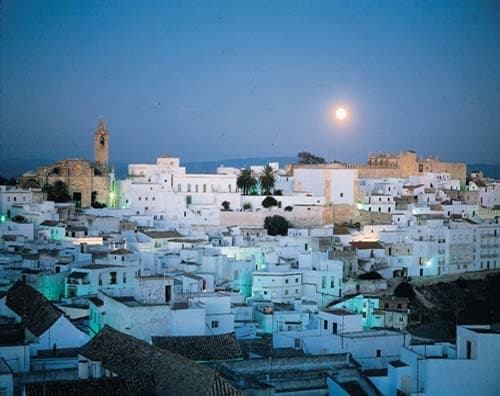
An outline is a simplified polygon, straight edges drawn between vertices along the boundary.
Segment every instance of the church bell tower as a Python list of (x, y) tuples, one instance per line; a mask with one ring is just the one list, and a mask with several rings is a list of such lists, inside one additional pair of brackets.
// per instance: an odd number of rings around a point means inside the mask
[(95, 133), (94, 138), (94, 160), (96, 167), (101, 168), (105, 168), (108, 166), (109, 148), (109, 135), (107, 130), (105, 126), (103, 117), (101, 116), (98, 127)]

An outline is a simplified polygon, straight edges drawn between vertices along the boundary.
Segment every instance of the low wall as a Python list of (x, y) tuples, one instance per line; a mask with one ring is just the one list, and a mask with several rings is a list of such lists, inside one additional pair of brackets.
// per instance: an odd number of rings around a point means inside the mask
[(286, 211), (282, 209), (263, 209), (256, 212), (221, 212), (220, 215), (221, 225), (226, 226), (231, 226), (235, 225), (242, 226), (251, 226), (262, 227), (264, 223), (264, 219), (269, 216), (278, 215), (282, 216), (288, 220), (294, 227), (303, 227), (323, 225), (323, 206), (303, 207), (298, 206), (293, 208), (291, 212)]

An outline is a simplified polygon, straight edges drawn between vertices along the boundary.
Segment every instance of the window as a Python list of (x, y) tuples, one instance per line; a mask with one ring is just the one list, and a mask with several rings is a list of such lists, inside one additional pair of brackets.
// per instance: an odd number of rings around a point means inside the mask
[(177, 187), (178, 192), (181, 192), (182, 190), (182, 185), (180, 184), (178, 184), (178, 189)]
[(472, 351), (472, 345), (470, 341), (466, 341), (466, 359), (471, 359)]
[(381, 351), (382, 350), (378, 349), (376, 351), (376, 357), (381, 357)]
[(289, 282), (289, 280), (287, 279), (285, 279), (285, 283), (288, 284)]
[(344, 193), (341, 192), (340, 194), (340, 198), (343, 198), (344, 197)]
[(127, 276), (126, 272), (123, 272), (122, 279), (122, 280), (124, 284), (127, 283)]
[(187, 184), (187, 192), (191, 192), (191, 184)]
[(228, 187), (228, 191), (231, 192), (231, 184), (229, 184)]
[(113, 284), (112, 285), (117, 283), (117, 273), (113, 271), (114, 272), (110, 272), (109, 277), (109, 284)]
[(199, 191), (199, 187), (197, 183), (195, 186), (195, 192), (198, 193)]
[(207, 185), (205, 184), (203, 184), (203, 192), (206, 193), (207, 191)]
[(170, 303), (171, 297), (171, 287), (170, 285), (166, 285), (165, 288), (165, 303)]
[(326, 277), (322, 277), (322, 279), (321, 288), (324, 289), (326, 288)]
[(298, 283), (299, 281), (299, 279), (297, 278), (295, 278), (295, 283)]
[(212, 328), (218, 328), (219, 326), (219, 321), (215, 320), (212, 320), (211, 325)]
[(335, 277), (333, 276), (331, 276), (330, 283), (330, 288), (332, 288), (333, 290), (334, 286), (334, 281)]
[(285, 295), (288, 295), (288, 289), (285, 289)]
[(326, 320), (324, 320), (323, 326), (325, 331), (326, 330), (328, 329), (328, 321)]

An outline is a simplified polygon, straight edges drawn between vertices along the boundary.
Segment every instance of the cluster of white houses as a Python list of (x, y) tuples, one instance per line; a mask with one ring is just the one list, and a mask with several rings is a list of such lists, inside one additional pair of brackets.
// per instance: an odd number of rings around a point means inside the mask
[[(156, 340), (163, 345), (180, 345), (187, 336), (205, 345), (224, 336), (250, 346), (249, 357), (265, 356), (258, 346), (271, 335), (271, 351), (291, 351), (309, 359), (307, 367), (329, 367), (329, 374), (289, 384), (290, 394), (313, 383), (332, 394), (348, 394), (353, 381), (373, 394), (467, 394), (479, 389), (481, 394), (493, 394), (498, 387), (500, 334), (486, 326), (457, 327), (457, 344), (415, 345), (406, 329), (410, 321), (409, 299), (394, 297), (387, 289), (392, 278), (403, 279), (499, 269), (500, 265), (500, 183), (476, 173), (466, 180), (432, 162), (417, 162), (416, 174), (404, 174), (388, 163), (379, 176), (374, 162), (361, 169), (341, 163), (281, 168), (276, 164), (270, 164), (275, 171), (275, 208), (264, 208), (257, 188), (253, 195), (242, 195), (237, 187), (238, 169), (220, 167), (216, 174), (188, 174), (177, 157), (161, 156), (155, 164), (130, 164), (127, 179), (110, 182), (108, 208), (77, 209), (74, 204), (45, 201), (42, 190), (0, 185), (0, 394), (36, 394), (35, 384), (53, 380), (71, 380), (76, 389), (92, 377), (105, 379), (128, 372), (126, 367), (102, 366), (95, 344), (107, 348), (113, 337), (142, 350)], [(234, 383), (221, 384), (221, 394), (271, 394), (277, 385), (269, 374), (266, 388), (261, 377), (248, 379), (256, 363), (226, 362), (220, 368)], [(269, 236), (263, 225), (264, 217), (279, 214), (293, 223), (286, 236)], [(356, 371), (349, 356), (364, 370), (386, 370), (354, 380)], [(275, 363), (297, 371), (297, 362), (277, 359)], [(353, 371), (342, 376), (336, 367), (341, 363)], [(445, 381), (436, 374), (444, 370), (453, 374)], [(465, 372), (474, 378), (464, 383)], [(478, 381), (488, 371), (488, 381)], [(256, 177), (261, 169), (253, 166)], [(141, 382), (133, 386), (150, 386)]]

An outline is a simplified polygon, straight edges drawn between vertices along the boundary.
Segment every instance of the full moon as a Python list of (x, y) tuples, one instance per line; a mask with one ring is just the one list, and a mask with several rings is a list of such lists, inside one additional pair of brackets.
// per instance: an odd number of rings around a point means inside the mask
[(345, 119), (347, 116), (347, 110), (345, 108), (341, 107), (337, 109), (335, 113), (337, 119), (341, 121)]

